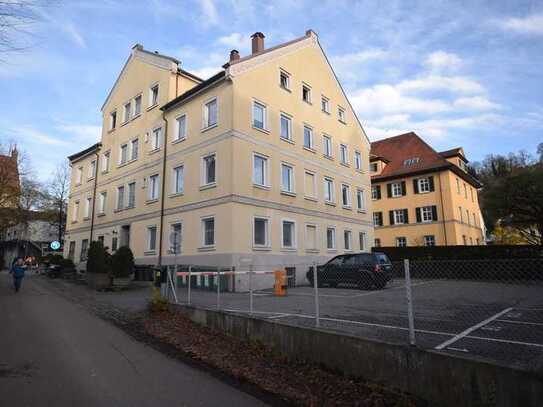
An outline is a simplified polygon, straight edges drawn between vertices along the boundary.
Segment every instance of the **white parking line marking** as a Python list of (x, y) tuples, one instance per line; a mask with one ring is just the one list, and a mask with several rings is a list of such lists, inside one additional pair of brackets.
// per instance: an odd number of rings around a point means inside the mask
[(524, 325), (543, 326), (543, 323), (527, 322), (510, 320), (506, 319), (497, 319), (496, 321), (508, 323), (523, 325)]
[(469, 353), (469, 350), (465, 348), (460, 348), (448, 347), (447, 350), (460, 351), (460, 352)]
[(534, 343), (526, 342), (511, 340), (492, 338), (488, 338), (476, 336), (466, 336), (465, 338), (481, 340), (486, 340), (486, 341), (503, 343), (521, 345), (526, 346), (530, 346), (534, 347), (543, 348), (543, 344), (539, 343)]
[(433, 349), (439, 350), (443, 350), (442, 349), (447, 347), (461, 339), (467, 336), (471, 333), (497, 319), (503, 315), (511, 311), (514, 308), (509, 307), (492, 316), (465, 330), (459, 334), (437, 346)]

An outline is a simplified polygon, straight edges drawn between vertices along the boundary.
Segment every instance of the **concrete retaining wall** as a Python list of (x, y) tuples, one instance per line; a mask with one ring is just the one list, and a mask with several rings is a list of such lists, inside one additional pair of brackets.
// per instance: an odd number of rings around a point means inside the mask
[(415, 395), (428, 401), (431, 406), (458, 407), (543, 407), (543, 375), (495, 365), (480, 360), (443, 354), (438, 352), (423, 350), (412, 347), (373, 341), (351, 336), (332, 333), (315, 329), (290, 326), (254, 318), (239, 316), (216, 311), (198, 309), (179, 305), (178, 310), (184, 313), (195, 322), (245, 340), (257, 340), (290, 357), (308, 360), (342, 372), (347, 375), (360, 376)]

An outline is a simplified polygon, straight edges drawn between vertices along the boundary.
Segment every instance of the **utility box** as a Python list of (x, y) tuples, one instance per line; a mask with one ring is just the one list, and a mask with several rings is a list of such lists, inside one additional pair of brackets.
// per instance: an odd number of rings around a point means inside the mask
[(274, 292), (275, 296), (285, 296), (287, 292), (287, 278), (286, 271), (284, 270), (278, 270), (274, 272), (275, 279)]

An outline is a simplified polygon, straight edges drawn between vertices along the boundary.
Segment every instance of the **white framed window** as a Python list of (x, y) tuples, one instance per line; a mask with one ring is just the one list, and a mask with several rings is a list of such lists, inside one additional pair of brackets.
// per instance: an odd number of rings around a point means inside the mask
[(334, 183), (333, 179), (325, 176), (324, 181), (324, 197), (325, 201), (331, 203), (335, 202)]
[(172, 180), (172, 193), (175, 194), (179, 194), (183, 193), (184, 189), (184, 165), (181, 165), (174, 168), (173, 167)]
[(269, 223), (269, 219), (265, 217), (253, 217), (253, 243), (254, 247), (270, 247)]
[(359, 247), (360, 251), (366, 251), (367, 249), (367, 236), (366, 232), (361, 232), (363, 231), (359, 232)]
[(147, 251), (152, 252), (156, 250), (157, 232), (157, 227), (155, 226), (148, 226), (147, 229)]
[(340, 156), (341, 164), (348, 165), (348, 149), (346, 145), (345, 144), (341, 144), (340, 147)]
[(422, 222), (430, 222), (434, 220), (433, 217), (433, 213), (432, 206), (424, 206), (426, 207), (422, 207), (420, 211), (421, 213), (421, 218)]
[(399, 209), (397, 210), (393, 210), (393, 216), (394, 224), (405, 224), (406, 222), (405, 216), (405, 212), (403, 209)]
[(362, 159), (360, 151), (355, 151), (354, 157), (354, 161), (355, 169), (361, 171), (362, 169)]
[(304, 125), (304, 146), (305, 148), (313, 150), (314, 146), (313, 135), (313, 130), (310, 126)]
[(142, 97), (143, 96), (139, 95), (134, 98), (134, 117), (140, 116), (141, 112)]
[(282, 236), (281, 243), (282, 243), (281, 247), (287, 249), (291, 249), (296, 248), (296, 229), (295, 231), (296, 226), (295, 221), (291, 220), (287, 220), (283, 219), (282, 222), (281, 234)]
[(80, 203), (79, 201), (75, 201), (73, 208), (72, 215), (72, 221), (75, 222), (78, 220), (79, 214), (79, 209)]
[(294, 167), (288, 164), (282, 163), (281, 166), (281, 188), (282, 192), (293, 193), (295, 192), (294, 177)]
[(263, 130), (267, 130), (267, 106), (262, 103), (253, 100), (252, 113), (252, 123), (253, 127)]
[(344, 230), (344, 250), (347, 251), (352, 251), (352, 231), (350, 230)]
[(338, 106), (338, 120), (343, 123), (347, 122), (346, 121), (346, 118), (345, 109), (341, 107)]
[(336, 247), (336, 243), (335, 228), (333, 227), (327, 227), (326, 234), (326, 246), (328, 250), (334, 250)]
[(417, 180), (418, 188), (418, 192), (421, 193), (425, 193), (430, 192), (430, 182), (428, 178), (420, 178)]
[(128, 144), (122, 144), (120, 147), (120, 153), (119, 160), (119, 164), (123, 164), (127, 162), (128, 161), (128, 157), (129, 149)]
[(402, 183), (392, 183), (391, 186), (391, 196), (394, 197), (399, 197), (403, 195)]
[(116, 209), (119, 210), (123, 209), (124, 207), (124, 186), (119, 186), (117, 189), (117, 202)]
[(115, 129), (117, 125), (117, 112), (116, 110), (112, 112), (111, 112), (109, 116), (109, 129), (110, 131)]
[(290, 90), (290, 74), (283, 70), (280, 70), (279, 79), (279, 84), (281, 88), (288, 90)]
[(317, 199), (317, 191), (316, 176), (314, 172), (307, 170), (305, 170), (304, 175), (304, 192), (306, 197), (308, 198)]
[(328, 158), (332, 158), (332, 154), (333, 150), (332, 149), (332, 140), (330, 136), (324, 135), (323, 136), (323, 155)]
[(406, 247), (407, 245), (407, 241), (406, 237), (396, 237), (395, 242), (396, 240), (396, 246), (399, 247)]
[(173, 254), (180, 254), (182, 245), (183, 238), (182, 234), (183, 230), (182, 226), (182, 222), (178, 221), (176, 221), (170, 225), (170, 232), (174, 238), (174, 242), (170, 242), (170, 252)]
[(92, 200), (93, 199), (89, 197), (85, 199), (84, 217), (86, 218), (90, 218), (91, 212)]
[(88, 179), (92, 179), (95, 177), (96, 169), (96, 160), (92, 160), (88, 169)]
[(463, 222), (463, 211), (461, 206), (458, 207), (460, 218), (460, 222)]
[(366, 204), (365, 199), (364, 190), (358, 188), (357, 191), (356, 195), (357, 201), (357, 210), (360, 211), (365, 211), (366, 209)]
[(381, 247), (381, 240), (379, 238), (375, 238), (374, 241), (374, 247)]
[(329, 99), (324, 96), (321, 96), (321, 108), (322, 112), (326, 113), (330, 113)]
[(342, 184), (341, 186), (342, 194), (342, 206), (346, 208), (350, 208), (351, 206), (351, 195), (350, 186), (346, 184)]
[(374, 185), (371, 188), (372, 200), (379, 200), (380, 198), (380, 186)]
[(203, 106), (203, 124), (202, 126), (204, 130), (211, 127), (217, 125), (218, 121), (218, 99), (215, 97), (206, 102)]
[(369, 168), (371, 173), (372, 172), (377, 172), (378, 170), (378, 165), (375, 161), (374, 163), (370, 163)]
[(316, 251), (318, 249), (317, 244), (317, 226), (314, 224), (306, 224), (305, 237), (305, 246), (306, 250), (312, 251)]
[(80, 184), (82, 183), (83, 173), (83, 167), (81, 166), (82, 167), (78, 167), (76, 171), (76, 184)]
[(176, 130), (175, 137), (174, 141), (178, 141), (185, 140), (187, 136), (187, 116), (188, 115), (184, 114), (176, 118)]
[(149, 108), (158, 104), (159, 96), (159, 84), (155, 84), (150, 87), (149, 92)]
[(128, 199), (127, 208), (134, 208), (136, 203), (136, 184), (135, 182), (131, 182), (127, 184), (128, 188)]
[(151, 134), (151, 151), (154, 151), (160, 149), (161, 145), (161, 137), (162, 129), (163, 128), (159, 127), (155, 129), (154, 128)]
[(373, 212), (373, 225), (376, 226), (383, 226), (383, 223), (382, 212)]
[(290, 117), (283, 113), (281, 113), (280, 116), (280, 138), (285, 140), (292, 141), (292, 121)]
[(139, 141), (136, 137), (136, 139), (133, 139), (130, 144), (131, 148), (131, 160), (135, 160), (138, 158), (139, 152)]
[(131, 102), (128, 102), (124, 104), (124, 111), (123, 122), (125, 123), (129, 121), (131, 117)]
[(212, 185), (216, 183), (216, 155), (217, 154), (213, 153), (202, 157), (202, 177), (201, 182), (202, 186)]
[(253, 156), (253, 182), (255, 185), (269, 187), (268, 172), (269, 172), (268, 167), (268, 157), (260, 154), (254, 153)]
[(159, 197), (159, 177), (158, 173), (153, 175), (149, 176), (148, 198), (148, 200), (157, 200)]
[(103, 153), (101, 163), (101, 169), (103, 173), (105, 173), (109, 171), (110, 159), (111, 154), (110, 151), (106, 151), (108, 152)]
[(104, 214), (106, 210), (107, 196), (107, 192), (103, 191), (105, 192), (101, 192), (99, 196), (99, 201), (98, 210), (99, 214)]
[(202, 245), (205, 247), (213, 247), (215, 244), (215, 217), (206, 217), (201, 219), (202, 229)]
[(433, 235), (425, 235), (424, 238), (424, 245), (427, 246), (435, 246), (436, 244), (435, 240), (435, 236)]
[(302, 84), (302, 100), (307, 103), (311, 104), (311, 88), (310, 86), (306, 84)]

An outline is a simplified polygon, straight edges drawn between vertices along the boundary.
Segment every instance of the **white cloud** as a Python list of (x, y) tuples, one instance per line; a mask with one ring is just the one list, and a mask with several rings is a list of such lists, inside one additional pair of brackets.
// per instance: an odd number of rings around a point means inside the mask
[(62, 24), (62, 28), (64, 32), (66, 32), (75, 44), (82, 48), (86, 48), (86, 43), (84, 39), (75, 27), (73, 23), (70, 22)]
[(190, 72), (202, 79), (207, 79), (216, 74), (220, 71), (220, 68), (219, 68), (215, 66), (211, 66), (207, 67), (203, 67), (196, 69), (192, 69)]
[(199, 3), (202, 10), (203, 19), (202, 23), (206, 26), (215, 25), (219, 23), (219, 17), (217, 9), (213, 0), (199, 0)]
[(68, 133), (69, 140), (77, 144), (82, 143), (91, 144), (95, 143), (99, 141), (101, 136), (101, 126), (90, 125), (68, 124), (63, 124), (55, 127), (59, 130), (65, 133)]
[(484, 87), (476, 81), (464, 76), (449, 76), (431, 75), (429, 76), (422, 77), (415, 79), (402, 81), (396, 86), (400, 91), (407, 92), (438, 91), (448, 91), (452, 93), (460, 93), (471, 94), (484, 92)]
[(524, 34), (543, 34), (543, 14), (533, 14), (522, 18), (509, 18), (498, 22), (498, 25), (502, 28), (506, 30)]
[(216, 40), (218, 44), (225, 45), (231, 48), (236, 49), (241, 52), (242, 51), (249, 49), (249, 35), (242, 34), (237, 32), (234, 32), (229, 35), (220, 37)]
[(454, 101), (454, 106), (460, 108), (474, 110), (492, 110), (499, 109), (500, 105), (490, 101), (487, 97), (483, 96), (473, 96), (471, 97), (467, 97), (459, 98)]
[(463, 61), (458, 55), (439, 50), (441, 51), (436, 51), (428, 55), (425, 61), (425, 65), (432, 71), (455, 71), (459, 69), (463, 66)]
[(339, 65), (354, 65), (358, 64), (374, 59), (380, 59), (384, 58), (389, 55), (387, 52), (381, 49), (366, 49), (354, 53), (350, 53), (333, 57), (332, 62), (334, 66)]
[(11, 133), (15, 135), (17, 139), (22, 139), (25, 143), (40, 144), (48, 146), (56, 146), (56, 147), (69, 145), (69, 143), (63, 138), (57, 136), (53, 136), (45, 133), (41, 131), (37, 130), (30, 126), (23, 126), (11, 129)]

